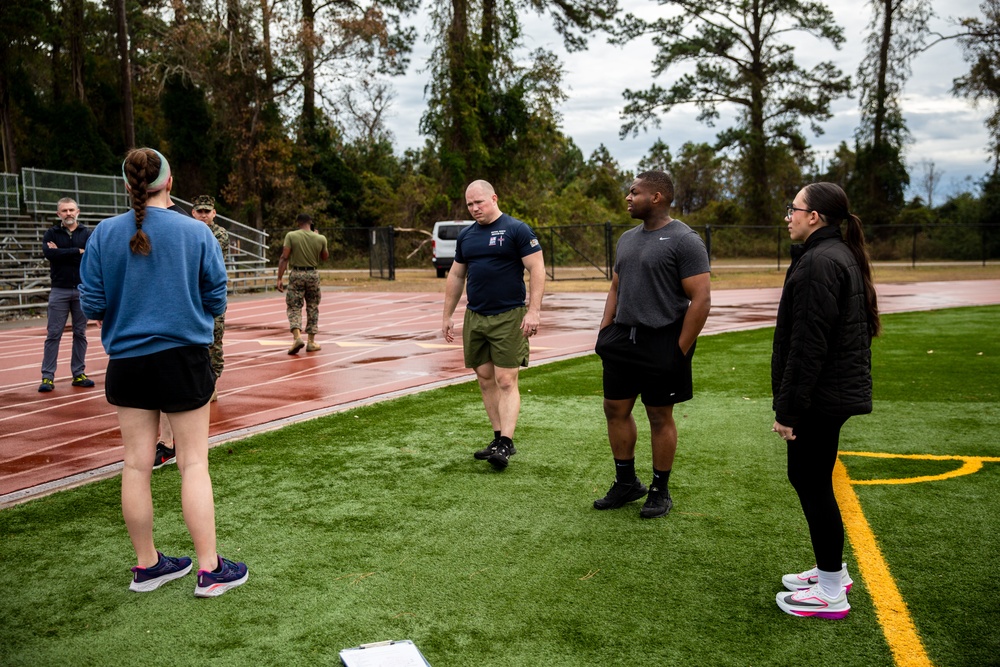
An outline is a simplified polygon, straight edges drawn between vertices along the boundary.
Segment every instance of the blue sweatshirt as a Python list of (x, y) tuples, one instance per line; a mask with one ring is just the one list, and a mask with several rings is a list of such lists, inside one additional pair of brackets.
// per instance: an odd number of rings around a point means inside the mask
[(153, 248), (148, 256), (131, 253), (129, 242), (136, 230), (133, 211), (102, 221), (91, 233), (80, 268), (81, 282), (79, 290), (82, 309), (89, 319), (103, 320), (101, 335), (104, 348), (111, 359), (141, 356), (180, 346), (209, 346), (213, 341), (213, 319), (226, 310), (227, 277), (219, 245), (208, 226), (196, 220), (162, 208), (148, 207), (143, 227)]

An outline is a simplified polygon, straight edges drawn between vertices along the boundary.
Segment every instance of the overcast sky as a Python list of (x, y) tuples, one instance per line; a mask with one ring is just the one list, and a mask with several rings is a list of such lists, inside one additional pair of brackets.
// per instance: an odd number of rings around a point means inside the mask
[[(558, 53), (565, 67), (565, 88), (570, 98), (561, 106), (563, 132), (574, 140), (587, 158), (602, 142), (623, 168), (633, 170), (659, 136), (675, 152), (685, 141), (710, 142), (728, 123), (725, 113), (714, 129), (698, 122), (694, 106), (677, 107), (662, 117), (662, 126), (622, 141), (618, 137), (624, 89), (642, 90), (652, 83), (651, 65), (655, 50), (648, 38), (620, 47), (610, 45), (602, 38), (591, 38), (589, 51), (567, 54), (549, 19), (532, 15), (525, 18), (525, 50), (542, 47)], [(953, 79), (969, 71), (957, 43), (953, 40), (936, 45), (913, 61), (913, 74), (906, 85), (903, 101), (904, 116), (914, 140), (905, 153), (911, 176), (911, 188), (919, 185), (928, 160), (944, 175), (934, 197), (939, 201), (952, 192), (969, 189), (968, 178), (978, 181), (990, 168), (985, 150), (987, 135), (983, 123), (989, 109), (975, 106), (950, 94)], [(799, 38), (794, 55), (804, 67), (830, 58), (853, 79), (865, 49), (863, 41), (871, 15), (868, 0), (833, 0), (828, 3), (837, 22), (844, 27), (847, 44), (837, 52), (826, 42)], [(424, 88), (428, 80), (426, 62), (431, 47), (420, 36), (407, 75), (391, 81), (397, 95), (387, 122), (399, 150), (421, 146), (425, 140), (416, 129), (426, 106)], [(853, 133), (858, 123), (857, 99), (842, 98), (833, 104), (833, 118), (822, 125), (826, 133), (812, 137), (807, 125), (802, 127), (821, 161), (826, 161), (841, 140), (853, 146)], [(979, 15), (979, 0), (952, 0), (947, 3), (935, 3), (939, 15), (931, 25), (946, 35), (955, 33), (953, 17)], [(621, 0), (626, 10), (650, 20), (664, 10), (652, 0)], [(667, 88), (672, 80), (669, 73), (657, 82)]]

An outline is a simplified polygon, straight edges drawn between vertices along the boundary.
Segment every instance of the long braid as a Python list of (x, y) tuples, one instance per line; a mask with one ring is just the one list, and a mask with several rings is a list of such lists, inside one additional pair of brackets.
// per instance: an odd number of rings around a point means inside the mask
[[(126, 156), (123, 169), (130, 190), (132, 205), (135, 216), (136, 232), (130, 240), (130, 248), (133, 253), (148, 256), (151, 251), (151, 244), (148, 235), (142, 230), (149, 193), (147, 189), (151, 173), (155, 175), (159, 170), (159, 159), (154, 152), (145, 149), (133, 149)], [(150, 164), (155, 161), (156, 165)]]
[(865, 289), (866, 311), (869, 333), (873, 338), (881, 333), (881, 325), (872, 271), (872, 265), (860, 219), (850, 211), (849, 201), (846, 194), (840, 186), (833, 183), (820, 182), (807, 185), (804, 189), (807, 206), (816, 211), (827, 224), (839, 225), (842, 221), (846, 221), (846, 226), (844, 239), (859, 265), (862, 275)]

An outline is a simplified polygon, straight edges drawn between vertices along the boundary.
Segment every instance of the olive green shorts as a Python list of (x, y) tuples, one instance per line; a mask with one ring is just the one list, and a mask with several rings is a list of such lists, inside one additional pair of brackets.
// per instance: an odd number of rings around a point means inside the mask
[(465, 313), (463, 332), (464, 358), (466, 367), (475, 368), (492, 361), (494, 366), (502, 368), (515, 368), (528, 365), (529, 349), (528, 339), (521, 333), (521, 325), (527, 309), (523, 306), (500, 314), (488, 316), (479, 314), (467, 309)]

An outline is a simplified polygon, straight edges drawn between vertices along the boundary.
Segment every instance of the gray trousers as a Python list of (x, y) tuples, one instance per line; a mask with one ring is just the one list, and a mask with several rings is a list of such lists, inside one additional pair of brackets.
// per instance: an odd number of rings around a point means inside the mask
[(52, 288), (48, 299), (48, 323), (41, 372), (42, 377), (54, 380), (57, 364), (60, 343), (68, 317), (72, 314), (73, 335), (71, 365), (71, 371), (74, 378), (85, 372), (85, 357), (88, 345), (86, 335), (87, 319), (81, 308), (78, 290), (66, 288)]

